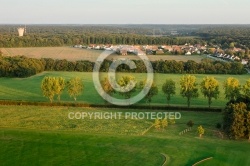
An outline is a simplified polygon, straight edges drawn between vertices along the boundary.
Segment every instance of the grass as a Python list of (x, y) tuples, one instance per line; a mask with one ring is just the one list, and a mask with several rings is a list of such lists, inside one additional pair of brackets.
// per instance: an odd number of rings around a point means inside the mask
[[(62, 59), (66, 59), (71, 61), (82, 60), (88, 60), (93, 62), (97, 62), (96, 61), (98, 57), (103, 51), (95, 50), (82, 49), (69, 47), (32, 47), (28, 48), (1, 48), (1, 52), (2, 51), (4, 55), (9, 56), (24, 55), (31, 58), (45, 58)], [(162, 55), (150, 55), (149, 58), (151, 61), (160, 60), (171, 60), (182, 61), (193, 60), (197, 62), (199, 62), (205, 57), (203, 56), (196, 56), (198, 55), (190, 56), (174, 56), (168, 55), (170, 56)], [(110, 55), (107, 59), (127, 58), (136, 60), (140, 60), (137, 56), (133, 55), (123, 56), (118, 55), (114, 54), (116, 55)]]
[[(48, 101), (48, 99), (43, 96), (41, 91), (40, 86), (42, 79), (46, 76), (58, 76), (63, 77), (68, 80), (73, 77), (77, 76), (83, 79), (84, 83), (84, 91), (82, 95), (78, 97), (78, 102), (91, 103), (104, 103), (103, 99), (99, 95), (96, 91), (93, 84), (92, 77), (92, 73), (70, 72), (45, 72), (38, 75), (27, 78), (22, 79), (18, 78), (0, 78), (0, 100), (13, 100), (36, 101)], [(180, 96), (179, 91), (180, 91), (179, 82), (182, 75), (176, 74), (155, 74), (155, 82), (159, 89), (159, 94), (153, 98), (152, 105), (162, 105), (167, 104), (163, 93), (161, 90), (162, 85), (167, 78), (171, 78), (176, 81), (176, 85), (177, 87), (176, 91), (176, 95), (172, 97), (171, 105), (186, 105), (186, 99)], [(249, 75), (208, 75), (213, 76), (220, 82), (220, 95), (217, 100), (213, 100), (212, 107), (224, 107), (227, 101), (224, 97), (224, 90), (222, 87), (223, 82), (230, 76), (237, 78), (241, 84), (245, 84), (246, 81), (249, 77)], [(207, 107), (207, 100), (200, 94), (199, 98), (193, 99), (191, 102), (191, 106), (200, 106)], [(144, 80), (146, 79), (146, 74), (133, 74), (137, 81)], [(69, 97), (67, 93), (63, 92), (61, 99), (63, 101), (68, 101), (73, 102), (73, 99)], [(206, 75), (194, 75), (197, 77), (197, 81), (201, 82), (202, 78), (206, 77)], [(118, 78), (122, 75), (129, 75), (124, 73), (118, 73)], [(102, 73), (100, 77), (106, 76), (106, 73)], [(145, 101), (142, 101), (138, 104), (145, 104)]]
[[(126, 121), (120, 120), (69, 120), (67, 116), (69, 112), (88, 112), (92, 111), (105, 112), (114, 112), (118, 110), (105, 109), (50, 107), (20, 106), (0, 106), (0, 162), (2, 166), (9, 165), (99, 165), (162, 165), (164, 161), (162, 154), (168, 155), (170, 160), (168, 165), (191, 165), (207, 157), (213, 157), (213, 159), (203, 163), (202, 165), (249, 165), (250, 161), (249, 157), (250, 153), (250, 143), (246, 141), (234, 141), (225, 139), (223, 140), (215, 133), (215, 124), (221, 121), (222, 115), (218, 113), (181, 112), (182, 116), (181, 120), (176, 120), (176, 124), (168, 126), (166, 130), (157, 131), (153, 128), (143, 136), (140, 135), (141, 130), (148, 127), (152, 124), (153, 120), (131, 120)], [(186, 128), (186, 124), (188, 120), (193, 120), (195, 124), (192, 131), (180, 136), (178, 133)], [(205, 134), (203, 138), (198, 138), (195, 128), (199, 125), (203, 125), (205, 129)], [(125, 112), (137, 111), (139, 110), (119, 110)], [(68, 124), (75, 124), (77, 127), (68, 127)], [(133, 130), (130, 133), (124, 132), (124, 130)], [(99, 126), (103, 126), (102, 130)]]

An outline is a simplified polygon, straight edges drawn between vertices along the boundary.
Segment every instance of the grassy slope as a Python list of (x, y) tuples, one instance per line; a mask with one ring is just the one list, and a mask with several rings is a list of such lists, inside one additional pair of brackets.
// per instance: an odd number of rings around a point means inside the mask
[[(0, 161), (1, 165), (151, 165), (160, 165), (164, 162), (160, 153), (166, 153), (170, 158), (170, 165), (190, 165), (206, 157), (214, 157), (214, 159), (203, 164), (204, 165), (249, 165), (250, 145), (248, 141), (233, 141), (220, 139), (214, 132), (215, 128), (214, 125), (221, 120), (221, 113), (182, 112), (182, 118), (173, 125), (168, 126), (167, 130), (163, 131), (158, 131), (151, 129), (146, 135), (142, 136), (138, 135), (142, 129), (146, 128), (151, 125), (152, 120), (131, 120), (125, 121), (107, 120), (67, 120), (67, 113), (73, 111), (115, 111), (106, 109), (97, 110), (93, 109), (77, 108), (51, 107), (19, 106), (0, 106)], [(195, 122), (194, 130), (181, 136), (177, 134), (186, 128), (186, 122), (191, 119)], [(205, 135), (202, 139), (198, 138), (195, 129), (199, 125), (203, 125), (206, 131)], [(69, 127), (72, 123), (77, 125), (73, 128)], [(124, 130), (129, 130), (134, 131), (128, 133)], [(128, 110), (118, 110), (122, 112)], [(133, 112), (138, 110), (129, 110)], [(102, 129), (97, 126), (103, 126)]]
[[(44, 72), (44, 73), (28, 78), (23, 79), (15, 78), (0, 78), (0, 99), (15, 100), (41, 101), (49, 101), (43, 97), (40, 88), (41, 81), (44, 76), (60, 76), (69, 79), (76, 76), (83, 78), (84, 83), (85, 87), (83, 95), (79, 97), (78, 101), (82, 102), (91, 103), (104, 103), (102, 98), (98, 95), (94, 87), (92, 79), (92, 73), (68, 72)], [(159, 89), (159, 93), (153, 100), (153, 104), (165, 104), (165, 98), (161, 90), (161, 87), (166, 78), (173, 78), (176, 82), (177, 88), (176, 95), (172, 99), (171, 104), (176, 105), (176, 104), (181, 105), (186, 105), (186, 99), (183, 99), (179, 94), (179, 80), (182, 75), (174, 74), (155, 74), (155, 81)], [(211, 75), (218, 79), (220, 83), (220, 91), (221, 91), (219, 99), (215, 101), (213, 101), (212, 106), (224, 107), (226, 102), (224, 98), (224, 91), (222, 87), (223, 81), (231, 75)], [(190, 105), (207, 106), (207, 101), (200, 93), (200, 97), (192, 100)], [(240, 80), (241, 84), (244, 84), (249, 77), (249, 75), (234, 75), (232, 76)], [(133, 74), (138, 81), (146, 79), (146, 74)], [(66, 92), (60, 97), (64, 101), (74, 101), (69, 98)], [(206, 75), (196, 75), (199, 83)], [(123, 73), (119, 73), (118, 76), (127, 75)], [(141, 103), (145, 103), (143, 100)]]

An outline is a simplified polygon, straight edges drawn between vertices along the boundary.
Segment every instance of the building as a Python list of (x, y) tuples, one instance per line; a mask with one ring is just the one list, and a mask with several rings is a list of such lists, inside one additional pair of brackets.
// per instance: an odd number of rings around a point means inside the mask
[(121, 49), (120, 51), (119, 49), (119, 54), (124, 56), (128, 55), (128, 51), (125, 49)]
[(25, 30), (26, 29), (21, 27), (17, 29), (18, 31), (19, 37), (22, 37), (24, 34)]

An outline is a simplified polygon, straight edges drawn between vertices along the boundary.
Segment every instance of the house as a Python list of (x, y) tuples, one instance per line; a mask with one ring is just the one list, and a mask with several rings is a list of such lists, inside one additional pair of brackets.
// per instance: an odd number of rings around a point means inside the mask
[(244, 59), (242, 59), (241, 64), (246, 65), (248, 64), (248, 60)]
[(242, 50), (243, 49), (239, 48), (234, 47), (233, 50), (234, 52), (238, 52)]
[(146, 53), (140, 50), (137, 50), (133, 53), (136, 53), (134, 54), (138, 56), (142, 56), (146, 55)]
[(164, 51), (161, 49), (157, 50), (156, 50), (155, 54), (157, 55), (164, 54)]
[(127, 49), (121, 49), (120, 51), (119, 49), (119, 54), (124, 56), (128, 55), (128, 53)]
[(172, 46), (165, 46), (164, 49), (166, 51), (172, 52), (173, 50)]
[(186, 54), (185, 52), (185, 55), (191, 55), (191, 52), (189, 50)]
[(80, 45), (75, 45), (72, 47), (77, 48), (82, 48), (84, 46)]

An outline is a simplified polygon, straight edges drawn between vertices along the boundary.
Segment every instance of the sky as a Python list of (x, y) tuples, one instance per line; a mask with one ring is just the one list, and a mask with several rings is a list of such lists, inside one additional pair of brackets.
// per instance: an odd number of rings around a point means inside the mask
[(250, 0), (122, 0), (51, 0), (0, 0), (0, 24), (250, 24), (250, 12), (249, 8), (250, 4)]

